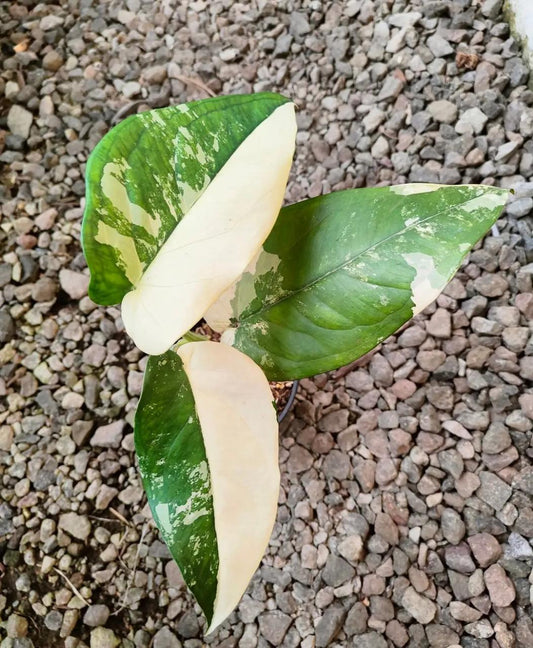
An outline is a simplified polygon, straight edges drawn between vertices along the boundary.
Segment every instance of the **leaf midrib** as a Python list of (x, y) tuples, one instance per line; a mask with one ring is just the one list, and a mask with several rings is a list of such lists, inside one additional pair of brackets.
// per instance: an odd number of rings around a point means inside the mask
[[(409, 230), (426, 222), (446, 212), (459, 209), (473, 200), (479, 198), (479, 195), (456, 204), (451, 208), (444, 209), (399, 230), (365, 249), (339, 264), (319, 277), (283, 296), (261, 305), (261, 308), (246, 316), (237, 320), (237, 326), (247, 322), (259, 314), (266, 311), (291, 298), (311, 288), (335, 273), (341, 270), (359, 258), (395, 237), (403, 234)], [(462, 256), (466, 256), (467, 252)]]

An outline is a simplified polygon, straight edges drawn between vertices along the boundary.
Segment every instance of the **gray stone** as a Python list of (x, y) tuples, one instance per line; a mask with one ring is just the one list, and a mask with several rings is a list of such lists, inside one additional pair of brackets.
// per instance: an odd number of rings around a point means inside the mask
[(282, 587), (282, 588), (287, 587), (291, 580), (290, 576), (287, 572), (277, 568), (264, 565), (261, 569), (261, 574), (264, 581), (278, 585)]
[(307, 19), (304, 13), (295, 11), (292, 11), (290, 15), (290, 24), (289, 28), (292, 35), (297, 37), (301, 37), (307, 34), (312, 30)]
[(438, 409), (445, 410), (452, 410), (454, 403), (454, 395), (453, 390), (450, 386), (444, 385), (436, 385), (428, 387), (427, 394), (428, 401)]
[(486, 17), (492, 20), (497, 19), (501, 11), (503, 0), (484, 0), (481, 9), (482, 14)]
[(181, 643), (170, 629), (168, 626), (163, 626), (154, 636), (153, 641), (152, 648), (181, 648)]
[(326, 477), (341, 480), (349, 478), (352, 472), (352, 468), (349, 456), (341, 451), (336, 450), (332, 450), (327, 453), (322, 466), (322, 471)]
[(259, 627), (262, 636), (274, 646), (280, 646), (292, 622), (291, 617), (279, 611), (275, 610), (273, 611), (265, 612), (258, 617)]
[(447, 100), (438, 100), (429, 104), (428, 109), (429, 112), (434, 119), (439, 122), (449, 124), (453, 123), (457, 117), (457, 106), (453, 103)]
[(461, 573), (470, 573), (474, 572), (476, 568), (471, 556), (468, 546), (464, 542), (456, 546), (450, 546), (446, 547), (444, 556), (445, 556), (446, 565), (450, 568)]
[(445, 508), (442, 513), (441, 518), (441, 527), (444, 538), (449, 542), (453, 544), (458, 544), (463, 538), (465, 534), (465, 525), (457, 511), (451, 508)]
[(526, 327), (510, 327), (502, 331), (502, 339), (506, 347), (512, 351), (519, 353), (525, 349), (530, 337), (530, 330)]
[(14, 639), (24, 637), (26, 636), (28, 629), (28, 623), (27, 619), (23, 616), (18, 614), (13, 613), (8, 617), (6, 627), (7, 637)]
[(185, 639), (189, 639), (199, 636), (200, 628), (197, 615), (193, 609), (186, 611), (178, 622), (176, 628), (179, 636)]
[(467, 575), (448, 569), (447, 573), (451, 588), (455, 599), (462, 601), (471, 598), (471, 593), (469, 587), (469, 578)]
[(345, 379), (346, 388), (354, 390), (358, 392), (365, 392), (369, 391), (374, 387), (374, 383), (372, 378), (367, 371), (362, 370), (358, 370), (349, 373)]
[(370, 361), (369, 371), (377, 386), (389, 387), (393, 382), (393, 371), (388, 361), (380, 354), (375, 354)]
[(489, 118), (477, 107), (473, 108), (469, 109), (462, 113), (455, 127), (456, 131), (459, 133), (465, 133), (472, 132), (477, 135), (482, 132)]
[(511, 496), (512, 492), (512, 488), (497, 476), (492, 473), (483, 470), (479, 475), (481, 483), (480, 487), (476, 492), (477, 496), (497, 511), (500, 511)]
[(14, 321), (9, 313), (6, 309), (2, 308), (0, 311), (0, 344), (4, 344), (10, 341), (15, 335), (15, 325)]
[(62, 269), (59, 274), (60, 287), (73, 299), (78, 300), (87, 294), (88, 285), (90, 280), (89, 276), (84, 274), (67, 269)]
[(533, 197), (524, 197), (509, 202), (506, 208), (508, 214), (516, 218), (520, 218), (529, 214), (533, 209)]
[(414, 588), (409, 586), (405, 591), (401, 599), (401, 603), (405, 610), (420, 623), (425, 625), (431, 622), (435, 617), (437, 610), (437, 608), (435, 604), (427, 598), (418, 594)]
[[(90, 648), (118, 648), (120, 641), (112, 630), (102, 627), (96, 627), (91, 631), (90, 638)], [(165, 648), (179, 648), (171, 644), (165, 644)], [(158, 644), (157, 648), (163, 648), (162, 644)], [(154, 642), (154, 648), (156, 648), (155, 640)]]
[(334, 434), (346, 429), (348, 423), (349, 411), (346, 409), (341, 409), (329, 413), (320, 419), (318, 425), (319, 429), (324, 432), (328, 432)]
[(19, 105), (16, 104), (11, 106), (7, 118), (7, 124), (12, 134), (18, 136), (25, 140), (29, 137), (30, 129), (33, 122), (33, 116), (31, 112)]
[(96, 604), (88, 607), (85, 612), (83, 619), (83, 624), (93, 627), (104, 626), (109, 618), (110, 612), (109, 608), (103, 604)]
[(42, 277), (32, 286), (32, 298), (37, 302), (45, 302), (52, 301), (56, 296), (58, 290), (58, 286), (54, 280), (50, 277)]
[(123, 95), (127, 98), (132, 98), (141, 92), (142, 89), (140, 83), (136, 81), (128, 81), (122, 85), (121, 91)]
[(51, 631), (55, 632), (59, 631), (62, 625), (63, 617), (60, 611), (56, 610), (52, 610), (47, 613), (44, 619), (44, 623), (46, 628)]
[(508, 545), (505, 551), (505, 555), (518, 560), (526, 560), (533, 557), (533, 548), (529, 542), (522, 536), (518, 533), (512, 532), (509, 536), (507, 541)]
[(468, 624), (464, 628), (465, 632), (471, 635), (480, 639), (486, 639), (490, 637), (494, 634), (494, 630), (491, 625), (488, 619), (481, 619), (481, 620)]
[(117, 448), (120, 446), (122, 439), (125, 425), (125, 421), (116, 421), (107, 425), (98, 427), (90, 440), (90, 445), (94, 447)]
[(315, 629), (316, 647), (319, 648), (326, 648), (336, 637), (343, 625), (346, 616), (346, 612), (342, 606), (335, 605), (326, 609), (323, 615), (320, 619)]
[(478, 564), (484, 568), (497, 561), (502, 554), (502, 549), (497, 539), (493, 536), (487, 533), (480, 533), (469, 537), (467, 541)]
[(439, 58), (448, 56), (454, 53), (454, 49), (447, 40), (438, 34), (434, 34), (427, 39), (427, 44), (429, 48), (435, 57)]
[(58, 52), (54, 50), (49, 50), (45, 55), (42, 60), (42, 67), (47, 70), (52, 72), (56, 72), (63, 65), (64, 61), (62, 57)]
[(498, 564), (493, 564), (485, 571), (484, 576), (485, 583), (488, 590), (491, 602), (496, 606), (501, 607), (507, 607), (516, 599), (516, 592), (513, 583), (506, 573), (502, 566)]
[(376, 631), (372, 631), (364, 634), (359, 635), (357, 638), (357, 646), (360, 648), (387, 648), (387, 642), (385, 638)]
[(376, 131), (376, 130), (386, 118), (386, 113), (378, 108), (373, 108), (362, 120), (363, 125), (367, 134), (371, 134)]
[(333, 554), (329, 554), (326, 564), (322, 573), (322, 578), (325, 583), (333, 587), (338, 587), (352, 578), (355, 574), (355, 570), (347, 561), (340, 557)]
[(517, 473), (513, 479), (513, 487), (528, 494), (529, 496), (533, 496), (533, 466), (526, 466)]
[(423, 343), (427, 336), (427, 332), (422, 328), (418, 326), (414, 325), (408, 328), (399, 336), (398, 340), (398, 344), (402, 347), (418, 347)]
[(402, 80), (395, 76), (389, 75), (386, 79), (382, 86), (381, 90), (378, 96), (378, 101), (385, 101), (395, 99), (401, 92), (403, 88), (404, 84)]
[(219, 55), (220, 59), (224, 62), (231, 62), (237, 60), (240, 56), (240, 50), (237, 48), (227, 48), (222, 50)]
[(294, 444), (289, 451), (289, 457), (287, 463), (287, 467), (288, 471), (297, 473), (307, 471), (313, 464), (313, 457), (310, 452), (298, 444)]
[(474, 288), (483, 296), (492, 298), (502, 296), (508, 287), (508, 282), (502, 276), (495, 274), (486, 274), (474, 280)]
[(349, 611), (344, 626), (344, 630), (348, 636), (359, 635), (363, 634), (367, 630), (368, 611), (364, 604), (360, 602), (356, 602)]
[(263, 612), (265, 607), (263, 602), (253, 600), (252, 598), (245, 596), (241, 601), (239, 605), (239, 615), (241, 619), (244, 623), (252, 623), (261, 612)]
[(509, 77), (511, 87), (515, 87), (526, 84), (530, 75), (530, 71), (526, 64), (518, 57), (513, 57), (506, 62), (505, 68), (505, 72)]
[(482, 451), (489, 454), (497, 454), (508, 448), (512, 442), (511, 437), (506, 426), (500, 422), (494, 422), (489, 427), (485, 433), (482, 440)]
[(64, 23), (64, 17), (52, 14), (43, 16), (39, 23), (40, 28), (45, 32), (50, 30), (55, 29)]
[(363, 539), (358, 535), (350, 535), (342, 540), (338, 545), (338, 550), (342, 557), (354, 565), (362, 559), (364, 554), (364, 546)]
[(431, 648), (449, 648), (458, 644), (460, 639), (459, 635), (447, 625), (434, 623), (427, 626), (425, 630)]
[(87, 516), (78, 514), (73, 512), (69, 512), (60, 515), (58, 527), (73, 537), (79, 540), (85, 541), (88, 537), (91, 531), (91, 523)]
[(453, 618), (460, 621), (469, 622), (477, 621), (481, 618), (482, 614), (480, 611), (462, 602), (458, 601), (452, 601), (450, 604), (450, 613)]
[(521, 358), (519, 363), (520, 367), (520, 376), (528, 380), (533, 380), (533, 356), (525, 357)]
[(473, 331), (481, 335), (500, 335), (503, 330), (503, 326), (499, 323), (483, 317), (473, 317), (471, 323)]
[(441, 338), (447, 338), (451, 337), (451, 317), (449, 312), (442, 308), (438, 308), (427, 323), (426, 325), (428, 333), (434, 337)]
[(495, 162), (502, 162), (507, 160), (515, 153), (521, 143), (517, 141), (506, 142), (506, 143), (499, 146), (495, 158)]

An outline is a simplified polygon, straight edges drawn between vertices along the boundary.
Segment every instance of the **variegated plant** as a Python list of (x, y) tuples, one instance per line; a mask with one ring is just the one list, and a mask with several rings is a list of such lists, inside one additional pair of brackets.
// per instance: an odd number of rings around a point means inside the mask
[[(139, 348), (150, 355), (135, 421), (135, 442), (142, 476), (155, 521), (209, 622), (209, 632), (224, 621), (239, 601), (266, 548), (274, 522), (279, 488), (276, 417), (267, 379), (289, 380), (333, 369), (365, 354), (435, 299), (471, 249), (497, 219), (506, 200), (506, 191), (486, 186), (407, 185), (342, 191), (280, 209), (294, 150), (296, 126), (293, 103), (280, 95), (266, 94), (222, 97), (156, 110), (129, 117), (107, 134), (93, 152), (87, 166), (87, 198), (81, 238), (91, 274), (89, 293), (94, 302), (105, 305), (121, 302), (125, 327)], [(189, 331), (202, 317), (221, 335), (222, 344), (203, 340)]]

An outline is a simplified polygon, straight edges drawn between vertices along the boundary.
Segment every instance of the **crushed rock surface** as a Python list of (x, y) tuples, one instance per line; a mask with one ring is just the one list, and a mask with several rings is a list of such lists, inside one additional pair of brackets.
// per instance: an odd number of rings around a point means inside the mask
[[(318, 2), (314, 0), (111, 1), (71, 0), (62, 3), (0, 2), (2, 62), (0, 68), (0, 638), (2, 647), (131, 648), (240, 648), (353, 646), (364, 648), (410, 647), (525, 648), (533, 647), (533, 443), (533, 238), (533, 92), (528, 89), (529, 72), (501, 12), (502, 0), (357, 0)], [(152, 522), (135, 465), (132, 424), (146, 359), (126, 337), (118, 308), (99, 308), (86, 297), (88, 271), (79, 245), (87, 155), (111, 125), (133, 112), (206, 97), (205, 85), (214, 94), (278, 91), (298, 103), (298, 147), (287, 195), (288, 203), (345, 188), (409, 182), (492, 184), (516, 190), (503, 216), (433, 305), (356, 366), (302, 381), (295, 406), (281, 428), (282, 485), (278, 517), (267, 553), (239, 607), (219, 630), (203, 640), (204, 620)]]

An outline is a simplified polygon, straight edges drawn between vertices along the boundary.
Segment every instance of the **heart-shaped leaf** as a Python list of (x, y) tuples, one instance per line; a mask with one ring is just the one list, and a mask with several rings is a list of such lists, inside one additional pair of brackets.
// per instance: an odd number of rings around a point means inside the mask
[(82, 231), (82, 243), (91, 274), (89, 296), (99, 304), (112, 304), (123, 300), (123, 320), (127, 330), (141, 350), (153, 354), (161, 354), (201, 318), (205, 310), (243, 271), (271, 230), (281, 206), (294, 150), (296, 127), (293, 104), (279, 95), (265, 94), (221, 97), (147, 112), (130, 117), (110, 131), (95, 148), (87, 164), (87, 200)]
[(278, 429), (270, 388), (262, 371), (249, 357), (230, 347), (213, 342), (193, 342), (149, 359), (141, 397), (135, 418), (135, 443), (144, 484), (155, 520), (187, 583), (204, 611), (212, 630), (230, 614), (244, 592), (266, 548), (274, 523), (279, 492)]
[(395, 331), (434, 300), (458, 268), (468, 252), (497, 219), (507, 199), (508, 191), (486, 186), (447, 186), (416, 184), (342, 191), (306, 201), (284, 208), (262, 250), (243, 275), (208, 311), (206, 319), (215, 330), (225, 331), (221, 339), (248, 354), (263, 368), (270, 380), (295, 379), (334, 369), (363, 355)]

